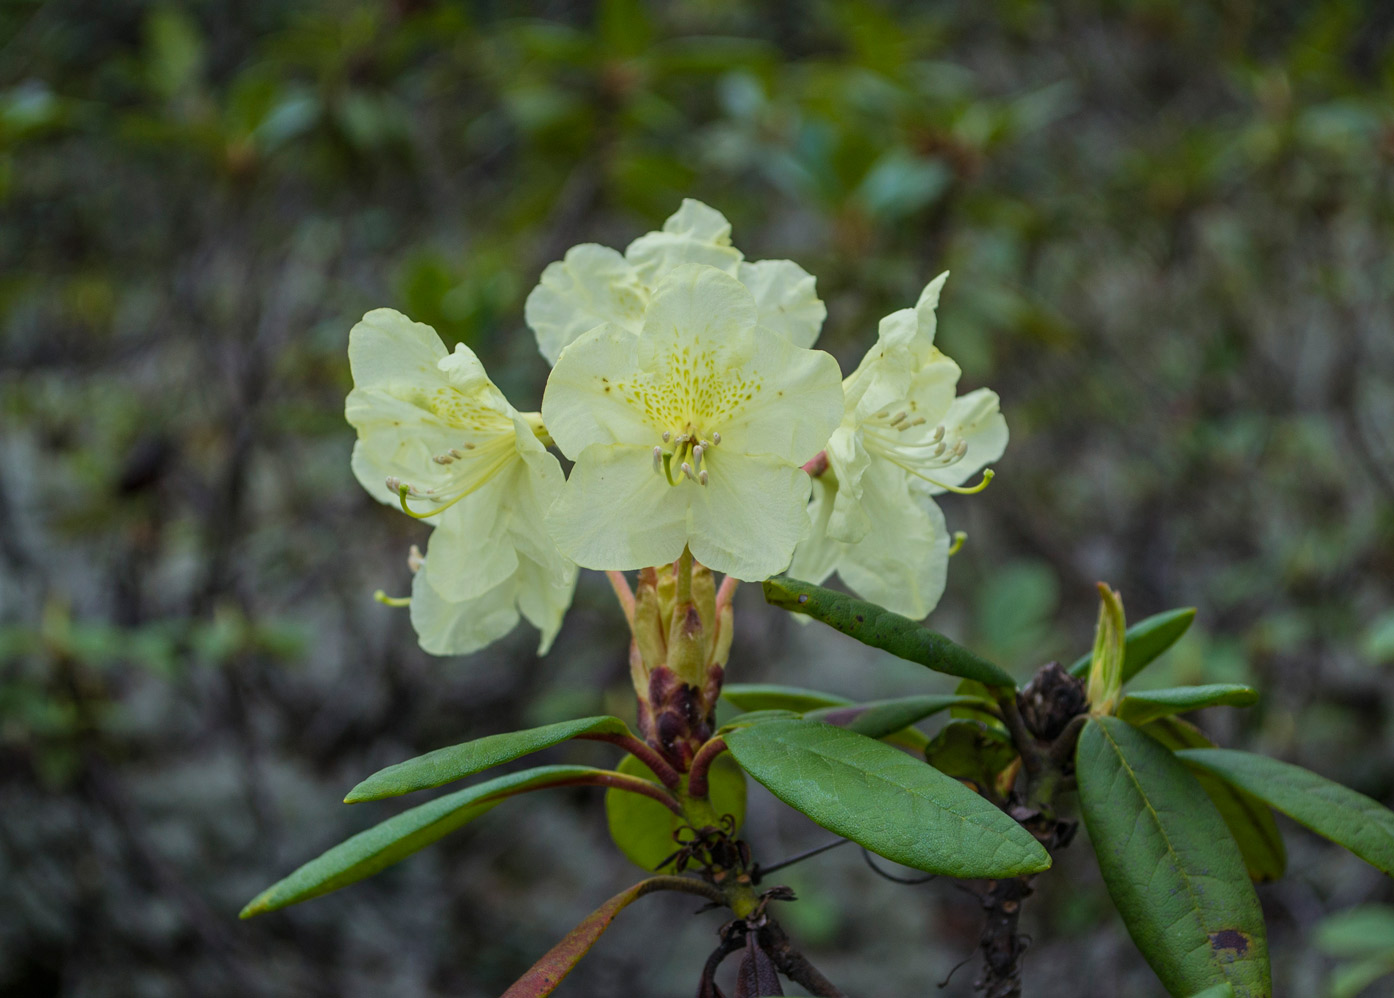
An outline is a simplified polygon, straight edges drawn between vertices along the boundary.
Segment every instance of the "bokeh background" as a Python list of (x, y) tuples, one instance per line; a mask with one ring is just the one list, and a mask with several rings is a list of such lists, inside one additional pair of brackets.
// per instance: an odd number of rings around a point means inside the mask
[[(546, 372), (521, 316), (541, 267), (582, 240), (622, 247), (694, 195), (726, 212), (748, 257), (793, 257), (816, 275), (830, 312), (821, 344), (851, 370), (877, 323), (947, 267), (939, 344), (964, 367), (964, 384), (1000, 392), (1013, 440), (987, 493), (945, 501), (951, 526), (970, 533), (932, 623), (1025, 676), (1051, 658), (1070, 660), (1089, 644), (1097, 579), (1121, 587), (1130, 617), (1195, 604), (1198, 626), (1147, 678), (1150, 682), (1253, 681), (1264, 691), (1258, 707), (1199, 718), (1218, 741), (1291, 759), (1394, 802), (1394, 6), (1379, 0), (869, 2), (508, 3), (9, 1), (0, 7), (0, 988), (4, 996), (494, 996), (589, 909), (639, 876), (608, 844), (599, 797), (583, 790), (522, 798), (378, 878), (286, 912), (239, 924), (236, 910), (271, 880), (396, 807), (338, 804), (347, 787), (385, 763), (470, 737), (595, 712), (629, 713), (622, 623), (602, 578), (587, 574), (554, 652), (539, 661), (528, 631), (467, 659), (433, 659), (417, 650), (406, 614), (372, 602), (373, 590), (406, 591), (406, 549), (428, 529), (370, 500), (348, 472), (346, 331), (367, 308), (391, 305), (474, 347), (515, 405), (535, 409)], [(816, 962), (857, 995), (971, 994), (975, 964), (935, 987), (973, 949), (981, 919), (975, 898), (947, 882), (907, 888), (878, 878), (847, 848), (787, 871), (802, 899), (782, 915)], [(1027, 996), (1161, 995), (1110, 909), (1084, 845), (1067, 850), (1027, 906)], [(1270, 921), (1278, 994), (1325, 995), (1334, 962), (1312, 939), (1324, 917), (1355, 904), (1394, 901), (1388, 879), (1288, 823), (1290, 875), (1259, 890)], [(947, 685), (838, 636), (790, 624), (745, 587), (731, 678), (813, 685), (861, 698), (937, 690)], [(721, 920), (685, 899), (649, 898), (624, 916), (558, 994), (688, 995)], [(747, 836), (767, 863), (828, 837), (754, 788)], [(552, 750), (547, 761), (608, 761), (614, 752), (586, 744)]]

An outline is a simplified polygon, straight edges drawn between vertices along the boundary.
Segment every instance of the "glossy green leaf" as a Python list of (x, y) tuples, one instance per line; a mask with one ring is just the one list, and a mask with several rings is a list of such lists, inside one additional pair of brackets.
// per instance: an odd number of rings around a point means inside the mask
[(810, 721), (780, 721), (742, 729), (726, 735), (726, 743), (742, 768), (783, 801), (822, 826), (896, 862), (922, 870), (965, 878), (1013, 876), (1047, 869), (1051, 858), (1032, 835), (980, 796), (926, 764), (882, 742), (837, 727)]
[(432, 800), (395, 816), (348, 839), (304, 865), (257, 896), (241, 912), (242, 919), (278, 909), (334, 891), (372, 875), (432, 843), (489, 810), (508, 797), (534, 790), (577, 783), (607, 771), (581, 766), (548, 766), (513, 773)]
[(1140, 726), (1158, 718), (1214, 706), (1248, 707), (1257, 702), (1258, 693), (1250, 687), (1236, 684), (1212, 684), (1206, 685), (1170, 688), (1128, 694), (1118, 706), (1117, 717), (1134, 725)]
[[(609, 789), (604, 797), (610, 836), (627, 858), (646, 871), (658, 871), (660, 864), (680, 847), (675, 835), (687, 822), (654, 799), (618, 789)], [(732, 815), (734, 822), (733, 833), (739, 830), (743, 822), (746, 805), (746, 780), (744, 772), (728, 754), (722, 754), (714, 760), (709, 770), (709, 796), (717, 815)], [(635, 756), (626, 756), (617, 768), (619, 772), (637, 776), (659, 785), (650, 769)], [(662, 871), (671, 872), (671, 864)]]
[[(1261, 800), (1208, 773), (1194, 770), (1193, 774), (1216, 807), (1239, 847), (1251, 879), (1260, 882), (1274, 881), (1284, 874), (1287, 860), (1285, 845), (1271, 809)], [(1197, 727), (1177, 717), (1164, 717), (1149, 723), (1141, 728), (1170, 750), (1215, 747)]]
[[(1130, 627), (1126, 630), (1122, 681), (1127, 682), (1168, 649), (1187, 632), (1194, 620), (1196, 612), (1195, 608), (1180, 608), (1151, 616)], [(1069, 671), (1077, 677), (1084, 678), (1089, 670), (1092, 654), (1085, 654), (1073, 663)]]
[(1387, 874), (1394, 875), (1394, 813), (1376, 801), (1356, 791), (1297, 766), (1256, 754), (1216, 748), (1182, 750), (1176, 754), (1188, 764), (1204, 770), (1252, 794), (1310, 829), (1342, 846)]
[(536, 728), (487, 736), (460, 744), (436, 750), (381, 770), (356, 785), (344, 799), (347, 804), (393, 797), (419, 790), (433, 788), (482, 771), (568, 740), (585, 735), (626, 735), (630, 733), (626, 724), (616, 717), (595, 716), (551, 724)]
[[(613, 922), (619, 912), (639, 898), (656, 891), (677, 889), (690, 886), (693, 882), (685, 878), (655, 877), (641, 882), (613, 897), (589, 915), (540, 959), (503, 994), (502, 998), (544, 998), (552, 993)], [(705, 893), (688, 888), (690, 893)]]
[(1000, 668), (940, 634), (929, 630), (917, 622), (864, 600), (795, 579), (781, 576), (763, 582), (764, 595), (769, 603), (793, 612), (809, 615), (863, 643), (938, 672), (979, 681), (991, 687), (1015, 688), (1015, 681)]
[(1171, 752), (1139, 730), (1113, 717), (1098, 717), (1086, 724), (1077, 747), (1076, 766), (1082, 812), (1106, 885), (1134, 941), (1171, 995), (1184, 998), (1228, 982), (1238, 998), (1269, 998), (1272, 992), (1263, 916), (1238, 849), (1201, 787)]
[(826, 707), (844, 705), (852, 703), (850, 699), (832, 694), (791, 686), (768, 684), (730, 684), (723, 687), (721, 698), (744, 711), (753, 711), (771, 709), (783, 709), (800, 713)]

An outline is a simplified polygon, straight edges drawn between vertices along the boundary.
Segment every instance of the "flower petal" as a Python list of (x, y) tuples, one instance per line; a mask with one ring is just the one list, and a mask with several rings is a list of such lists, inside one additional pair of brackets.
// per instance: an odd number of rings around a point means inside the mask
[(840, 370), (834, 357), (822, 351), (800, 348), (782, 336), (757, 327), (754, 331), (751, 353), (741, 366), (742, 379), (752, 387), (744, 400), (721, 432), (735, 442), (736, 448), (747, 454), (771, 454), (799, 466), (823, 449), (844, 415), (844, 398)]
[[(943, 484), (953, 486), (962, 485), (987, 465), (999, 459), (1004, 452), (1009, 438), (1008, 429), (1000, 408), (1000, 401), (996, 393), (985, 387), (955, 398), (942, 420), (946, 430), (945, 439), (949, 441), (962, 440), (968, 445), (964, 457), (953, 465), (933, 472), (932, 477)], [(924, 491), (931, 495), (943, 493), (943, 489), (926, 486)]]
[(656, 286), (642, 323), (640, 364), (651, 370), (686, 349), (691, 354), (712, 350), (718, 358), (741, 357), (746, 351), (743, 336), (756, 325), (758, 314), (753, 296), (747, 288), (729, 274), (709, 266), (687, 264), (673, 270)]
[(433, 566), (432, 585), (445, 601), (455, 602), (478, 597), (509, 579), (519, 566), (517, 553), (507, 534), (510, 516), (504, 505), (511, 497), (515, 480), (526, 473), (526, 466), (519, 460), (516, 471), (499, 477), (444, 511), (428, 542), (427, 559)]
[(509, 633), (518, 624), (519, 614), (515, 604), (515, 587), (511, 581), (487, 590), (474, 598), (452, 602), (443, 597), (430, 577), (431, 566), (423, 563), (413, 581), (410, 614), (421, 647), (429, 653), (437, 655), (465, 654), (482, 648)]
[(838, 484), (835, 475), (826, 473), (811, 479), (811, 500), (808, 507), (809, 531), (797, 546), (788, 573), (797, 579), (820, 584), (835, 571), (843, 546), (828, 535), (828, 526), (838, 489)]
[(826, 316), (826, 305), (817, 297), (815, 278), (791, 260), (767, 260), (753, 263), (741, 262), (736, 276), (751, 292), (756, 302), (759, 324), (786, 337), (797, 346), (810, 348), (817, 339)]
[(633, 241), (626, 249), (625, 257), (636, 269), (643, 284), (651, 288), (675, 268), (684, 264), (697, 263), (715, 267), (734, 275), (743, 255), (731, 245), (730, 224), (721, 213), (696, 200), (684, 199), (679, 210), (665, 221), (662, 231), (649, 233)]
[(859, 595), (893, 611), (915, 619), (923, 618), (937, 605), (945, 587), (948, 560), (949, 536), (942, 513), (931, 499), (912, 495), (905, 475), (893, 467), (876, 461), (864, 477), (865, 486), (862, 502), (873, 527), (860, 541), (852, 544), (838, 543), (837, 573)]
[(709, 479), (706, 487), (683, 481), (672, 490), (686, 494), (691, 504), (691, 532), (689, 544), (694, 557), (704, 565), (744, 581), (761, 581), (787, 569), (797, 545), (809, 528), (806, 510), (811, 486), (809, 476), (799, 468), (771, 459), (763, 459), (717, 448), (708, 462)]
[(368, 312), (350, 331), (348, 354), (354, 385), (358, 388), (391, 388), (403, 385), (413, 385), (438, 380), (436, 365), (448, 353), (435, 330), (425, 324), (414, 322), (393, 309), (380, 308)]
[(640, 409), (634, 406), (623, 388), (641, 377), (637, 359), (638, 336), (617, 326), (605, 325), (586, 333), (563, 351), (547, 381), (541, 411), (549, 433), (562, 453), (574, 460), (589, 446), (623, 442), (639, 444), (659, 434)]
[(519, 565), (517, 603), (522, 615), (541, 632), (537, 654), (544, 655), (548, 652), (560, 629), (564, 616), (572, 601), (578, 572), (573, 563), (557, 555), (554, 560), (540, 564), (529, 558), (523, 558)]
[(526, 322), (535, 334), (540, 352), (553, 365), (564, 348), (585, 332), (607, 322), (637, 332), (647, 300), (647, 292), (640, 282), (635, 268), (617, 251), (597, 244), (583, 244), (570, 248), (562, 261), (551, 263), (544, 269), (539, 283), (528, 296), (525, 307)]
[(546, 515), (547, 526), (560, 552), (583, 567), (601, 570), (626, 570), (654, 566), (675, 560), (682, 552), (689, 535), (687, 504), (682, 495), (698, 487), (688, 481), (672, 487), (663, 474), (654, 472), (650, 450), (626, 444), (593, 444), (580, 452), (566, 485)]

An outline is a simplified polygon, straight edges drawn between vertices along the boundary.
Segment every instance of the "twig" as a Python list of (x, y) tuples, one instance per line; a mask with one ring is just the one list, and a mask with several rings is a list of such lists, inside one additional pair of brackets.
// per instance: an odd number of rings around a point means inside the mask
[(976, 989), (987, 998), (1021, 998), (1021, 959), (1027, 947), (1017, 931), (1022, 900), (1032, 893), (1027, 876), (994, 881), (982, 903), (989, 916), (980, 939), (980, 946), (985, 958), (983, 975), (976, 983)]
[(821, 854), (851, 841), (846, 838), (841, 838), (798, 854), (794, 856), (768, 866), (756, 865), (751, 874), (752, 882), (758, 885), (763, 877), (778, 870), (786, 868), (797, 863)]
[(818, 971), (793, 945), (778, 923), (772, 918), (768, 918), (758, 931), (760, 940), (782, 974), (802, 986), (813, 995), (822, 998), (846, 998), (845, 994)]

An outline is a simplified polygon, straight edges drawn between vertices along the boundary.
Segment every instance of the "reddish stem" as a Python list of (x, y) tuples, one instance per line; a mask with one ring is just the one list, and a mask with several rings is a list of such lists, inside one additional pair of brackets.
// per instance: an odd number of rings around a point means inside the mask
[(715, 603), (718, 612), (730, 603), (740, 581), (732, 576), (726, 575), (717, 591)]
[(704, 800), (708, 795), (709, 785), (708, 776), (709, 768), (715, 758), (728, 749), (723, 738), (715, 737), (706, 742), (697, 752), (689, 769), (688, 791), (690, 796)]
[(659, 780), (668, 788), (674, 789), (679, 785), (680, 775), (674, 767), (646, 743), (631, 735), (606, 733), (589, 733), (577, 736), (579, 740), (591, 740), (608, 742), (619, 746), (645, 763)]
[(605, 573), (608, 578), (627, 621), (632, 630), (634, 620), (635, 608), (635, 597), (629, 584), (622, 572), (612, 570)]

